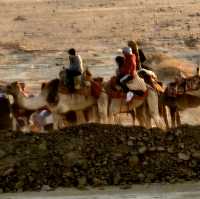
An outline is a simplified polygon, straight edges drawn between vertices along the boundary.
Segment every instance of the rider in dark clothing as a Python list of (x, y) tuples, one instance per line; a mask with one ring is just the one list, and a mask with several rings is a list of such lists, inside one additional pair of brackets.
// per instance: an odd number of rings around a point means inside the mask
[(137, 55), (136, 56), (136, 60), (137, 70), (141, 69), (142, 67), (143, 69), (143, 64), (146, 60), (146, 58), (142, 50), (142, 49), (139, 48), (136, 42), (131, 40), (132, 41), (128, 41), (128, 45), (132, 50), (133, 54)]
[(82, 60), (80, 56), (81, 55), (77, 55), (75, 49), (74, 50), (73, 48), (68, 50), (69, 58), (69, 66), (66, 70), (66, 74), (65, 83), (68, 88), (72, 91), (73, 91), (75, 87), (74, 78), (81, 75), (83, 72)]

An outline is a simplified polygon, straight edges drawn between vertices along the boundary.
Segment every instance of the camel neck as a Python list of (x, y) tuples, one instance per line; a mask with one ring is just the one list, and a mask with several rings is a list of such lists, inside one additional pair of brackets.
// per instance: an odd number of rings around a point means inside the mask
[(19, 92), (16, 96), (13, 96), (16, 103), (19, 107), (29, 110), (36, 110), (41, 108), (45, 106), (46, 104), (46, 102), (43, 96), (41, 95), (30, 97), (25, 96), (24, 93)]

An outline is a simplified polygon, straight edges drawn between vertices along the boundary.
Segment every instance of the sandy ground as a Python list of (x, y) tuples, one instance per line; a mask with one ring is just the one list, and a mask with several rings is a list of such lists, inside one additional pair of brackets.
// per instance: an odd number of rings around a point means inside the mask
[[(31, 0), (27, 1), (23, 0), (0, 0), (0, 45), (1, 47), (18, 45), (28, 50), (53, 51), (62, 51), (70, 47), (74, 47), (78, 49), (81, 54), (86, 60), (92, 57), (99, 56), (103, 54), (115, 54), (117, 50), (125, 45), (127, 40), (132, 39), (139, 40), (142, 44), (152, 48), (163, 48), (158, 50), (163, 51), (168, 49), (172, 52), (180, 53), (181, 48), (183, 54), (185, 50), (190, 50), (185, 43), (191, 37), (197, 40), (196, 45), (199, 46), (200, 29), (200, 25), (199, 21), (200, 15), (199, 9), (200, 5), (200, 1), (182, 0), (181, 2), (172, 0), (164, 0), (161, 2), (158, 0), (142, 0), (138, 1), (122, 0), (104, 0), (100, 1), (96, 0), (79, 0), (75, 1), (67, 0)], [(107, 59), (100, 59), (104, 64), (113, 62), (112, 57), (107, 56)], [(193, 50), (198, 51), (198, 47)]]
[[(118, 50), (125, 46), (127, 41), (131, 39), (137, 40), (148, 58), (155, 54), (153, 67), (163, 81), (168, 82), (173, 80), (178, 71), (182, 71), (187, 75), (191, 75), (194, 71), (200, 60), (200, 1), (192, 0), (162, 0), (141, 0), (137, 1), (125, 0), (74, 0), (0, 0), (0, 76), (2, 80), (11, 81), (18, 80), (25, 81), (31, 89), (35, 88), (34, 92), (38, 90), (42, 81), (51, 79), (57, 76), (60, 69), (67, 64), (67, 53), (63, 51), (71, 47), (75, 47), (83, 57), (84, 66), (89, 68), (95, 76), (103, 76), (107, 79), (115, 73), (116, 67), (114, 61), (114, 57), (119, 54)], [(193, 109), (182, 114), (183, 122), (198, 124), (200, 121), (198, 115), (200, 109)]]
[(98, 189), (79, 190), (75, 189), (63, 189), (61, 188), (54, 191), (28, 192), (12, 194), (13, 193), (4, 194), (0, 195), (0, 199), (190, 199), (188, 198), (199, 199), (200, 197), (200, 189), (199, 187), (200, 183), (184, 183), (186, 184), (164, 185), (159, 184), (147, 185), (134, 185), (132, 188), (124, 190), (116, 187), (108, 187), (102, 190)]

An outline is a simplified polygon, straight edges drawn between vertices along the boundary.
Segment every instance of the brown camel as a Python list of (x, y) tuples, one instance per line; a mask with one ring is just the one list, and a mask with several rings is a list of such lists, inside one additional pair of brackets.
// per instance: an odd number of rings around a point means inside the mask
[(188, 108), (194, 108), (200, 106), (200, 97), (191, 95), (189, 94), (185, 94), (174, 97), (164, 96), (163, 97), (163, 103), (169, 108), (171, 119), (171, 123), (172, 127), (180, 126), (181, 124), (180, 114), (179, 112), (187, 109)]
[(166, 89), (163, 95), (161, 100), (164, 105), (168, 106), (168, 107), (170, 111), (171, 121), (172, 127), (178, 126), (182, 124), (181, 123), (180, 115), (179, 111), (182, 111), (188, 108), (194, 108), (200, 106), (200, 84), (199, 67), (197, 67), (197, 72), (194, 76), (185, 78), (179, 78), (178, 81), (170, 83)]

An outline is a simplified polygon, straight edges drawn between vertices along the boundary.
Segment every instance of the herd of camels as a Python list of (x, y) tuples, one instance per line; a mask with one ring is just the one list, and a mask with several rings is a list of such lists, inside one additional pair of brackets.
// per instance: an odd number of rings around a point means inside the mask
[[(98, 97), (94, 95), (88, 94), (86, 95), (79, 92), (70, 93), (68, 92), (62, 92), (60, 88), (61, 83), (61, 79), (55, 79), (42, 84), (40, 93), (36, 96), (27, 97), (24, 93), (21, 84), (17, 82), (8, 83), (0, 86), (0, 90), (13, 97), (13, 101), (11, 105), (23, 110), (33, 112), (45, 107), (51, 112), (53, 120), (52, 128), (57, 131), (60, 127), (60, 122), (64, 114), (73, 111), (78, 115), (83, 117), (77, 117), (77, 123), (88, 122), (111, 123), (119, 123), (118, 116), (121, 113), (129, 113), (133, 117), (133, 126), (137, 118), (139, 125), (149, 128), (152, 128), (152, 120), (156, 127), (164, 129), (181, 125), (181, 122), (179, 112), (188, 108), (196, 107), (200, 105), (200, 78), (199, 74), (196, 74), (188, 79), (191, 79), (195, 78), (195, 89), (185, 90), (181, 94), (174, 96), (169, 96), (167, 90), (153, 78), (151, 78), (151, 73), (146, 70), (142, 70), (137, 73), (144, 79), (146, 86), (146, 94), (142, 97), (134, 97), (131, 102), (127, 103), (124, 97), (116, 97), (110, 96), (108, 91), (109, 81), (105, 82), (100, 78), (94, 78), (91, 76), (84, 81), (90, 81), (90, 84), (95, 83), (101, 86)], [(16, 114), (12, 112), (12, 129), (17, 131), (17, 121)], [(171, 122), (168, 122), (168, 116), (171, 116)], [(16, 109), (10, 109), (14, 112)], [(167, 114), (167, 108), (170, 114)], [(85, 114), (85, 110), (87, 110), (87, 114)], [(29, 113), (27, 117), (30, 117)]]

